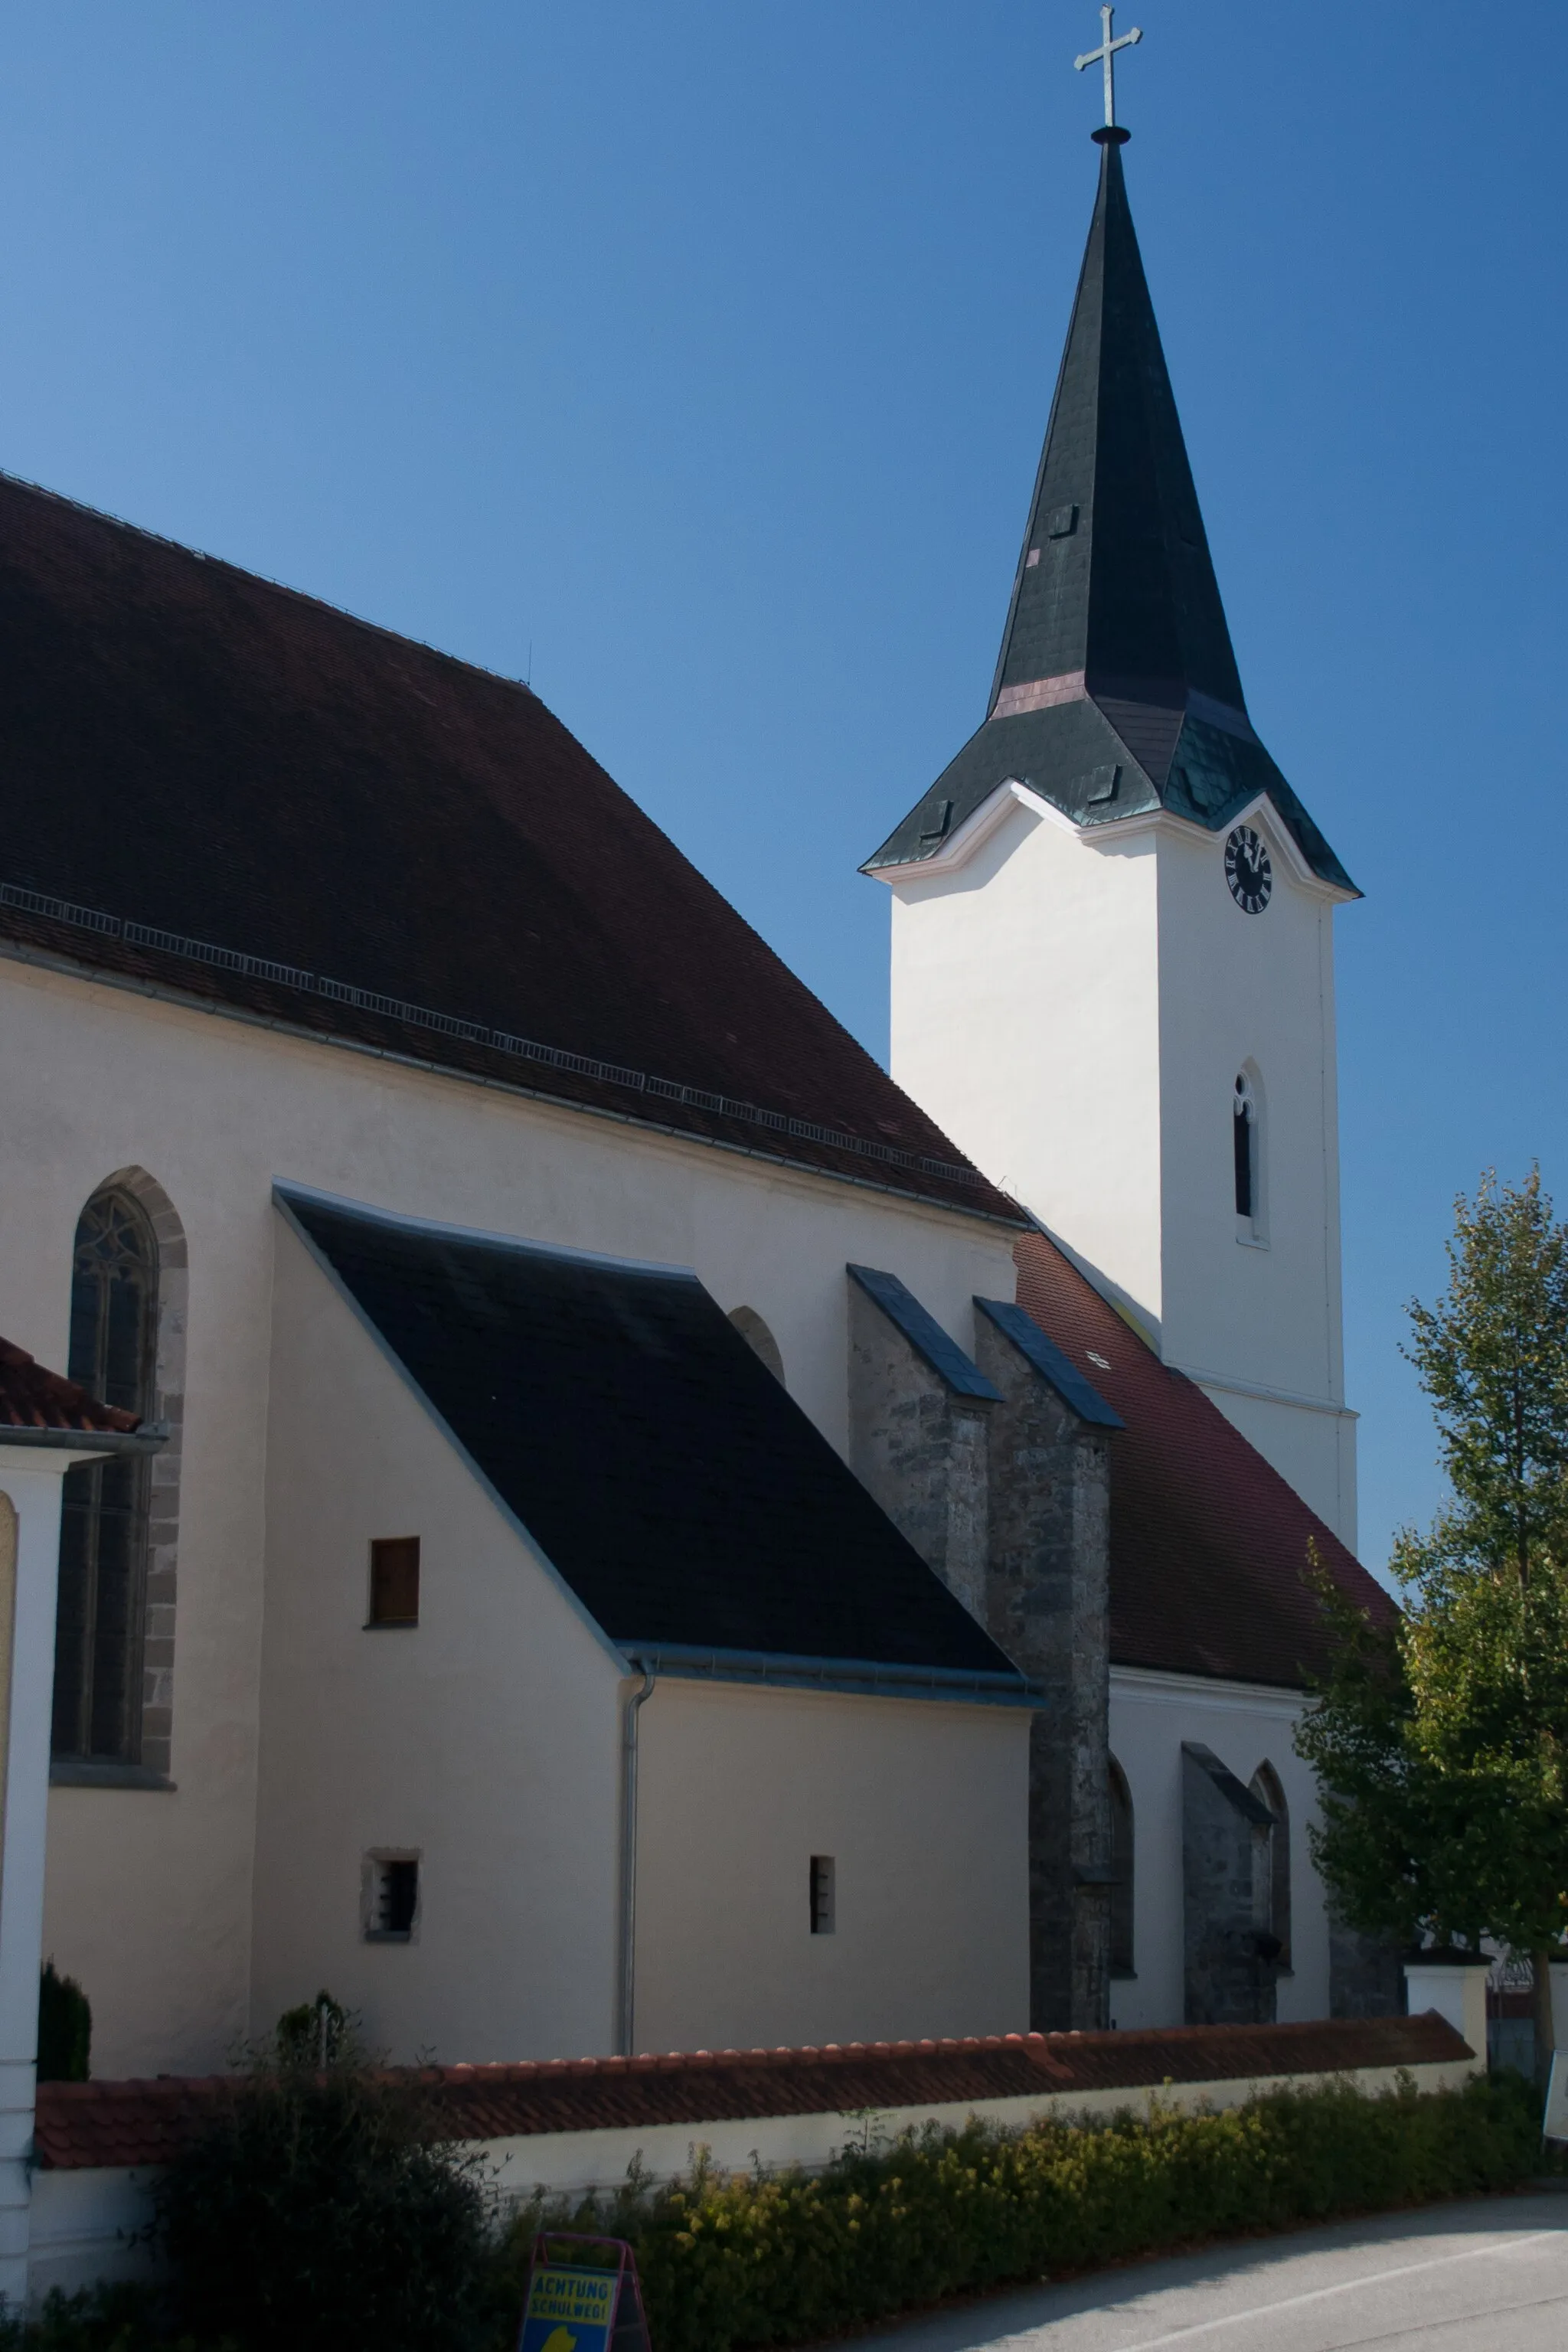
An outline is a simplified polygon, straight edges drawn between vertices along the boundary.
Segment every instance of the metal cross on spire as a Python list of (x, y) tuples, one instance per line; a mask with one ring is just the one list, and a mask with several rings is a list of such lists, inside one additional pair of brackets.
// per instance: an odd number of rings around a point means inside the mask
[(1096, 50), (1079, 56), (1074, 62), (1079, 71), (1097, 62), (1103, 62), (1105, 123), (1107, 128), (1115, 128), (1114, 58), (1119, 51), (1140, 43), (1142, 37), (1142, 28), (1136, 27), (1120, 38), (1113, 38), (1114, 6), (1106, 4), (1100, 8), (1103, 29), (1102, 46)]

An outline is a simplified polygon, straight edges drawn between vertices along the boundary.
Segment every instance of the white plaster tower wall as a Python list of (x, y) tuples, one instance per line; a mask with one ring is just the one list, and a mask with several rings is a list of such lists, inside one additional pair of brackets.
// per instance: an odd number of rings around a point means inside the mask
[[(1244, 913), (1226, 885), (1225, 838), (1163, 814), (1082, 830), (1024, 787), (1006, 786), (928, 864), (892, 874), (892, 1074), (992, 1176), (1010, 1189), (1134, 1318), (1168, 1360), (1189, 1372), (1347, 1544), (1355, 1538), (1353, 1424), (1343, 1394), (1332, 937), (1333, 892), (1310, 874), (1268, 809), (1248, 813), (1270, 853), (1274, 887), (1261, 913)], [(1258, 1109), (1256, 1216), (1237, 1216), (1232, 1133), (1236, 1079), (1247, 1073)]]
[[(1095, 1268), (1157, 1339), (1162, 1311), (1159, 1200), (1162, 1194), (1159, 875), (1151, 831), (1092, 847), (1047, 803), (1005, 789), (940, 859), (893, 878), (890, 1066), (897, 1080), (982, 1167)], [(974, 843), (986, 818), (1000, 820)]]
[[(1344, 1404), (1333, 922), (1337, 897), (1307, 871), (1285, 828), (1267, 807), (1247, 815), (1268, 851), (1274, 884), (1266, 907), (1250, 914), (1234, 901), (1225, 878), (1224, 839), (1165, 818), (1159, 825), (1160, 997), (1162, 1102), (1162, 1345), (1165, 1360), (1186, 1370), (1352, 1549), (1356, 1539), (1354, 1419)], [(1255, 1107), (1253, 1217), (1236, 1213), (1234, 1146), (1236, 1080), (1245, 1075)]]

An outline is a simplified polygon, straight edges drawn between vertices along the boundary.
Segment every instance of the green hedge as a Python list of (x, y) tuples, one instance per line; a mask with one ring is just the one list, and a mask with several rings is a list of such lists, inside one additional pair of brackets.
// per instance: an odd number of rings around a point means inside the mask
[[(609, 2231), (635, 2243), (656, 2352), (728, 2352), (816, 2340), (955, 2295), (1071, 2273), (1165, 2249), (1461, 2195), (1503, 2190), (1542, 2170), (1540, 2095), (1518, 2076), (1478, 2077), (1459, 2092), (1420, 2095), (1412, 2085), (1372, 2098), (1343, 2084), (1268, 2095), (1228, 2113), (1185, 2115), (1153, 2105), (1092, 2125), (1052, 2123), (1011, 2135), (981, 2124), (878, 2144), (872, 2124), (862, 2146), (816, 2174), (724, 2176), (703, 2160), (685, 2181), (654, 2190), (634, 2179), (616, 2197), (526, 2209), (442, 2310), (374, 2341), (413, 2352), (471, 2341), (475, 2352), (509, 2352), (515, 2344), (529, 2247), (539, 2224)], [(55, 2301), (42, 2325), (0, 2320), (0, 2352), (159, 2352), (171, 2342), (159, 2296), (132, 2287)], [(358, 2207), (322, 2183), (321, 2230), (354, 2239)], [(336, 2339), (345, 2347), (363, 2341), (370, 2300), (337, 2315)], [(226, 2352), (211, 2325), (181, 2339), (184, 2352)], [(341, 2268), (352, 2269), (356, 2249), (344, 2242)]]
[(1228, 2113), (1183, 2114), (1155, 2106), (1090, 2126), (1054, 2123), (1010, 2135), (975, 2122), (956, 2134), (934, 2129), (839, 2158), (823, 2173), (725, 2177), (705, 2166), (670, 2190), (520, 2215), (510, 2238), (511, 2262), (520, 2272), (534, 2225), (617, 2227), (637, 2247), (655, 2352), (715, 2352), (807, 2342), (954, 2295), (1055, 2275), (1206, 2239), (1271, 2231), (1347, 2214), (1509, 2188), (1542, 2168), (1539, 2096), (1518, 2077), (1477, 2078), (1459, 2092), (1420, 2095), (1412, 2084), (1372, 2098), (1343, 2084), (1268, 2095)]

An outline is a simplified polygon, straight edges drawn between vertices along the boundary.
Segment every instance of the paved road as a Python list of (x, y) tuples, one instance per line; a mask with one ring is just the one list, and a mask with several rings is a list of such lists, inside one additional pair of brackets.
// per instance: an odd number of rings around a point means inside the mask
[(1349, 2223), (1123, 2269), (1067, 2285), (1023, 2291), (877, 2332), (868, 2341), (898, 2352), (1563, 2352), (1568, 2344), (1568, 2195), (1550, 2193), (1432, 2208), (1370, 2222)]

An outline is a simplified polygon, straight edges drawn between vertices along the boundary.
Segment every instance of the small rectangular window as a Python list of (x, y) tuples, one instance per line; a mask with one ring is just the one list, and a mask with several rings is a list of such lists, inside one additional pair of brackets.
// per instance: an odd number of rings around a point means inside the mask
[(419, 1537), (372, 1539), (371, 1557), (369, 1626), (416, 1626), (419, 1619), (420, 1544)]
[(835, 1929), (835, 1862), (832, 1856), (814, 1855), (810, 1859), (810, 1924), (812, 1935), (831, 1934)]
[(411, 1942), (419, 1906), (419, 1862), (416, 1856), (371, 1856), (367, 1876), (364, 1933), (367, 1940), (385, 1942)]

